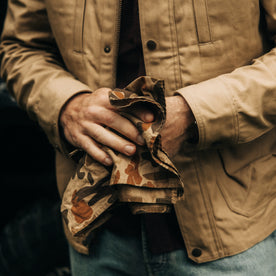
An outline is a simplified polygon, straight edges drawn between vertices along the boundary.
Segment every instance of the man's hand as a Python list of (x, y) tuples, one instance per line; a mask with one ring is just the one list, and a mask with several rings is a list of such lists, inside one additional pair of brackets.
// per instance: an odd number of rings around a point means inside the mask
[[(78, 148), (82, 149), (89, 154), (92, 158), (105, 165), (111, 165), (112, 161), (108, 154), (100, 148), (103, 144), (130, 157), (136, 150), (136, 144), (143, 145), (144, 141), (135, 126), (128, 120), (117, 113), (115, 109), (111, 105), (109, 101), (109, 88), (101, 88), (92, 93), (85, 93), (79, 94), (69, 100), (61, 112), (60, 121), (61, 126), (63, 129), (65, 137), (69, 143)], [(135, 111), (135, 115), (145, 122), (151, 122), (155, 119), (153, 113), (145, 109), (142, 108)], [(123, 137), (117, 134), (120, 133)]]
[(188, 138), (187, 134), (187, 130), (190, 125), (195, 121), (195, 119), (191, 110), (184, 98), (181, 96), (174, 96), (170, 97), (166, 97), (166, 101), (167, 117), (165, 124), (161, 132), (162, 140), (162, 146), (166, 151), (171, 158), (179, 151), (184, 140)]

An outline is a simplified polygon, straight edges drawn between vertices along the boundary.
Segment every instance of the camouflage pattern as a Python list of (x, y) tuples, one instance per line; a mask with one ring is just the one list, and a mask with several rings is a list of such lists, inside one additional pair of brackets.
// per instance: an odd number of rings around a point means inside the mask
[[(77, 235), (92, 230), (106, 221), (112, 208), (118, 204), (126, 203), (129, 206), (133, 214), (148, 213), (162, 213), (169, 212), (173, 204), (184, 198), (183, 188), (183, 184), (175, 167), (164, 150), (162, 149), (160, 132), (165, 121), (166, 117), (166, 112), (163, 81), (153, 79), (149, 77), (140, 77), (134, 81), (123, 90), (117, 89), (111, 92), (109, 96), (111, 104), (124, 116), (133, 122), (141, 133), (146, 142), (146, 146), (137, 146), (137, 150), (134, 156), (129, 157), (103, 146), (103, 149), (112, 157), (114, 164), (112, 167), (106, 167), (92, 159), (88, 154), (84, 154), (79, 161), (78, 166), (68, 185), (63, 197), (61, 209), (65, 223), (72, 234)], [(145, 123), (133, 115), (132, 111), (135, 106), (145, 104), (155, 112), (155, 121), (152, 123)]]

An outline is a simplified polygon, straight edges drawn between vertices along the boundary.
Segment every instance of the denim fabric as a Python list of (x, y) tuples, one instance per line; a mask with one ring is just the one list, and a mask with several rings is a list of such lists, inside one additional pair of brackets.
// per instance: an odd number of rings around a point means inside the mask
[(185, 250), (178, 250), (168, 253), (156, 255), (151, 254), (148, 248), (148, 243), (145, 232), (142, 226), (141, 236), (119, 235), (105, 229), (100, 233), (96, 242), (92, 246), (90, 256), (83, 255), (70, 248), (71, 267), (73, 276), (102, 276), (117, 276), (121, 275), (140, 276), (146, 275), (151, 276), (155, 275), (160, 276), (201, 276), (225, 276), (258, 276), (262, 275), (269, 276), (276, 276), (276, 231), (263, 241), (246, 251), (237, 255), (206, 263), (200, 264), (195, 263), (188, 258)]

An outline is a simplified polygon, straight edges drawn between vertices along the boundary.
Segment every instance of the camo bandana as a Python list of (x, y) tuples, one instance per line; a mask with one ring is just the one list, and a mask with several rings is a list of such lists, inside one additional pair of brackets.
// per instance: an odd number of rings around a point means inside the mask
[[(111, 103), (118, 111), (122, 115), (126, 117), (133, 122), (142, 135), (146, 142), (146, 146), (138, 146), (135, 155), (131, 157), (126, 156), (107, 147), (102, 148), (112, 157), (114, 165), (111, 167), (106, 167), (92, 159), (87, 153), (79, 161), (77, 170), (70, 180), (63, 197), (61, 208), (62, 215), (69, 231), (75, 236), (79, 236), (83, 233), (89, 232), (103, 224), (110, 217), (112, 208), (119, 204), (127, 204), (130, 208), (133, 214), (150, 213), (163, 213), (170, 212), (172, 205), (178, 201), (184, 199), (183, 185), (178, 172), (166, 153), (161, 146), (161, 139), (160, 132), (165, 121), (166, 117), (166, 112), (164, 92), (164, 82), (147, 77), (140, 77), (127, 86), (125, 89), (116, 89), (110, 92), (109, 98)], [(152, 123), (145, 123), (132, 114), (132, 110), (138, 104), (145, 104), (155, 112), (155, 121)]]

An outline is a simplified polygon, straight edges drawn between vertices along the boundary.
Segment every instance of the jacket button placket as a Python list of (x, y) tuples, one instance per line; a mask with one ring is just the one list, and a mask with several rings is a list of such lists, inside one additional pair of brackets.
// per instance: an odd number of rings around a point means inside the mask
[(104, 49), (105, 54), (106, 53), (110, 53), (111, 49), (109, 46), (106, 46)]

